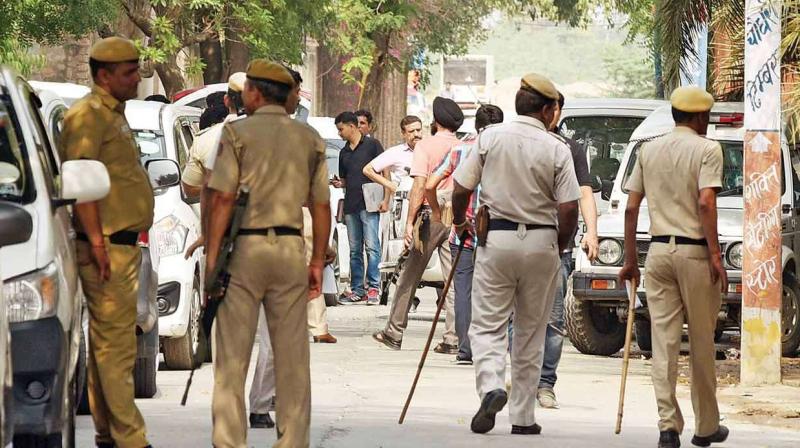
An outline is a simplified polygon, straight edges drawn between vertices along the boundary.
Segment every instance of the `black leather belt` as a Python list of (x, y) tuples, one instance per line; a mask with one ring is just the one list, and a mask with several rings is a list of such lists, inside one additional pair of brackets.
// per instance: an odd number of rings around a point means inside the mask
[[(489, 224), (489, 231), (514, 231), (518, 229), (520, 224), (509, 220), (503, 219), (490, 219)], [(557, 230), (557, 227), (553, 225), (526, 224), (524, 225), (527, 230), (542, 229), (550, 229)]]
[(254, 235), (260, 235), (265, 236), (269, 234), (270, 230), (274, 231), (277, 236), (302, 236), (301, 230), (297, 229), (285, 227), (272, 227), (270, 228), (240, 229), (238, 233), (239, 236)]
[[(706, 246), (708, 245), (706, 239), (693, 239), (685, 237), (679, 236), (674, 236), (675, 242), (678, 245), (687, 245)], [(651, 238), (651, 242), (656, 243), (670, 243), (670, 239), (674, 237), (666, 234), (665, 236), (654, 236)]]
[[(110, 235), (108, 238), (111, 244), (118, 245), (136, 246), (138, 242), (139, 232), (123, 230)], [(76, 239), (81, 241), (90, 242), (88, 235), (84, 233), (78, 232), (76, 235)]]

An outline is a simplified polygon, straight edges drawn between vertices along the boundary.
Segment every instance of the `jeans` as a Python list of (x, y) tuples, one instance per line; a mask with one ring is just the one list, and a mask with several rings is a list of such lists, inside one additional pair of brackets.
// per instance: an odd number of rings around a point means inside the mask
[[(462, 253), (456, 268), (453, 282), (455, 290), (455, 330), (458, 337), (458, 357), (461, 359), (472, 359), (472, 354), (470, 341), (468, 333), (470, 327), (472, 312), (472, 302), (471, 298), (474, 267), (473, 249), (465, 247)], [(451, 243), (451, 253), (454, 257), (458, 250), (458, 245)]]
[(381, 250), (379, 238), (380, 214), (363, 210), (357, 213), (345, 215), (345, 224), (347, 228), (350, 251), (351, 291), (360, 296), (365, 296), (365, 286), (364, 251), (367, 255), (366, 284), (368, 288), (380, 288), (380, 276), (379, 267)]
[(561, 254), (561, 281), (557, 283), (554, 304), (551, 313), (546, 333), (545, 348), (543, 363), (539, 385), (539, 388), (554, 388), (557, 378), (556, 371), (561, 357), (564, 337), (552, 327), (558, 328), (562, 333), (564, 330), (564, 299), (567, 291), (568, 279), (574, 269), (574, 263), (571, 252)]

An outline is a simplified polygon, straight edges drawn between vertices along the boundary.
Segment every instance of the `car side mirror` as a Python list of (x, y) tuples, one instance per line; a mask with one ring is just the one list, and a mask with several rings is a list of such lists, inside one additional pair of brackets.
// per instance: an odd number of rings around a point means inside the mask
[(32, 217), (25, 209), (17, 205), (5, 202), (0, 202), (0, 247), (22, 243), (30, 239), (32, 232)]
[(602, 180), (599, 176), (595, 175), (591, 180), (592, 184), (591, 185), (593, 193), (597, 193), (602, 191)]
[(601, 192), (601, 198), (606, 201), (610, 201), (611, 195), (613, 188), (613, 182), (609, 180), (604, 180), (602, 181)]
[(64, 162), (61, 167), (61, 191), (60, 198), (54, 202), (56, 206), (86, 203), (100, 200), (107, 196), (110, 190), (110, 179), (105, 165), (101, 161), (81, 159), (83, 160), (72, 160)]
[(180, 181), (180, 170), (179, 165), (175, 161), (168, 159), (151, 159), (146, 162), (145, 167), (150, 178), (151, 186), (155, 189), (164, 189), (179, 185)]

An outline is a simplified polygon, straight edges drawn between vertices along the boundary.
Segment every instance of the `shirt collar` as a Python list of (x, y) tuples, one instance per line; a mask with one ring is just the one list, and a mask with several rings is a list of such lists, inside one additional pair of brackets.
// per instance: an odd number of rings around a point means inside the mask
[(105, 106), (122, 114), (124, 114), (124, 103), (122, 103), (115, 98), (108, 92), (104, 89), (99, 86), (94, 85), (91, 90), (93, 94), (97, 95)]
[(541, 120), (533, 117), (522, 115), (520, 115), (516, 117), (515, 116), (514, 121), (531, 125), (540, 129), (547, 132), (547, 129)]
[(687, 126), (675, 126), (673, 132), (681, 134), (685, 134), (694, 135), (696, 136), (699, 135), (695, 130)]
[(284, 115), (288, 115), (284, 107), (279, 105), (269, 104), (271, 105), (266, 105), (261, 107), (256, 110), (254, 114), (265, 114)]

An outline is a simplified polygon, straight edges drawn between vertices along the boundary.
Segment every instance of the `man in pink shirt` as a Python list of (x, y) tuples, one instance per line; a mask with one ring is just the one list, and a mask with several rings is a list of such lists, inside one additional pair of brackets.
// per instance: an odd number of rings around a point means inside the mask
[[(373, 334), (374, 339), (392, 349), (399, 350), (414, 295), (430, 258), (434, 251), (438, 249), (443, 275), (448, 275), (451, 267), (451, 256), (449, 246), (446, 242), (449, 232), (449, 222), (446, 227), (441, 221), (432, 220), (430, 208), (425, 201), (425, 184), (427, 179), (449, 151), (460, 142), (454, 133), (464, 121), (463, 113), (455, 102), (449, 99), (438, 97), (433, 101), (433, 110), (435, 135), (424, 138), (415, 146), (410, 174), (415, 180), (409, 196), (409, 208), (405, 236), (406, 247), (412, 248), (400, 275), (385, 330), (380, 330)], [(458, 350), (458, 339), (455, 332), (454, 295), (451, 288), (446, 297), (446, 317), (443, 341), (434, 348), (437, 353), (448, 354), (456, 354)], [(448, 179), (439, 185), (439, 203), (442, 208), (449, 209), (452, 179)], [(415, 220), (419, 220), (418, 242), (414, 240)]]

